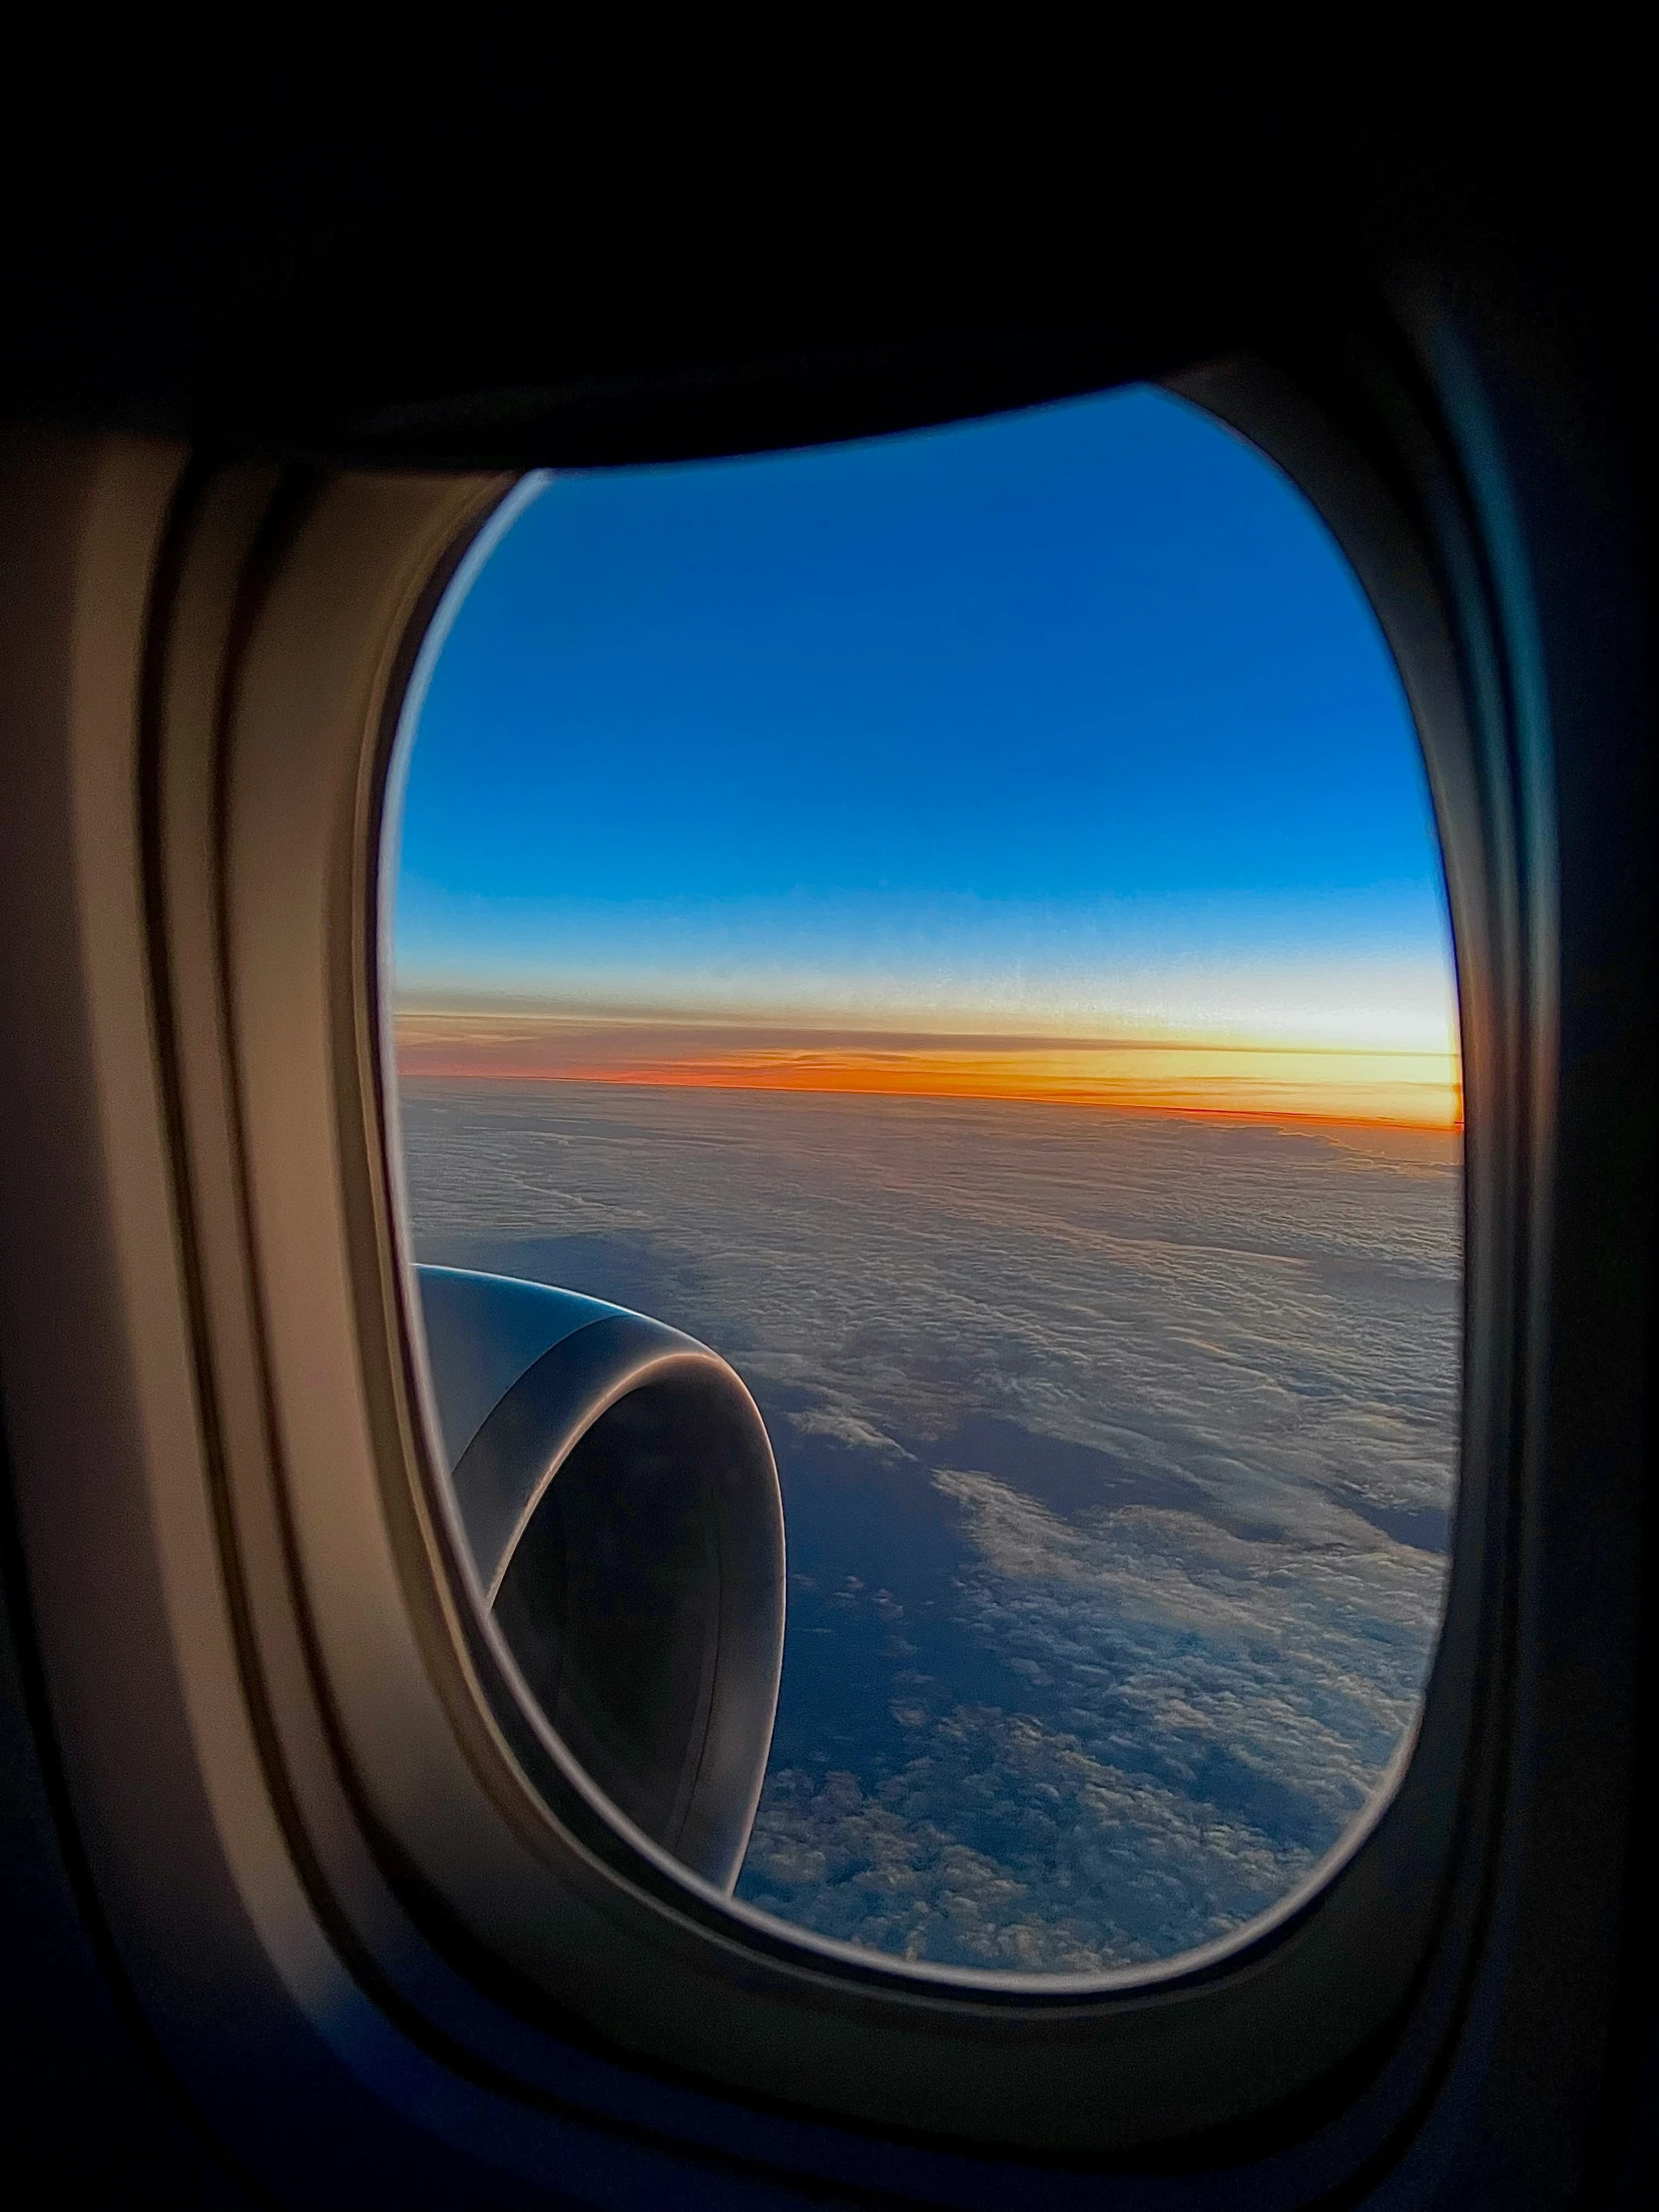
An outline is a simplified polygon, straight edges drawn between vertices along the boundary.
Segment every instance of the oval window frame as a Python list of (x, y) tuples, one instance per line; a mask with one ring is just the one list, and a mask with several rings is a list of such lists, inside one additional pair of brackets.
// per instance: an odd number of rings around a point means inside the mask
[[(1506, 1694), (1511, 1546), (1505, 1536), (1526, 1304), (1528, 1119), (1549, 1012), (1534, 1002), (1526, 933), (1548, 925), (1519, 857), (1539, 831), (1516, 768), (1478, 542), (1452, 468), (1397, 385), (1378, 370), (1316, 382), (1237, 362), (1171, 381), (1276, 459), (1325, 517), (1369, 591), (1407, 688), (1434, 790), (1462, 983), (1466, 1114), (1463, 1467), (1445, 1621), (1421, 1724), (1391, 1794), (1303, 1892), (1211, 1951), (1081, 1984), (906, 1966), (791, 1935), (712, 1898), (598, 1817), (549, 1837), (547, 1813), (481, 1677), (496, 1660), (455, 1596), (456, 1547), (426, 1446), (427, 1393), (408, 1302), (394, 1144), (387, 1142), (378, 964), (385, 783), (410, 681), (441, 599), (511, 485), (502, 479), (345, 476), (299, 488), (241, 472), (201, 494), (194, 543), (224, 538), (214, 585), (228, 644), (224, 690), (179, 721), (168, 756), (175, 810), (205, 809), (217, 826), (212, 883), (177, 849), (175, 898), (202, 911), (222, 994), (232, 1160), (251, 1295), (242, 1358), (264, 1375), (266, 1433), (226, 1445), (227, 1541), (244, 1595), (245, 1665), (260, 1687), (279, 1794), (342, 1942), (386, 1999), (543, 2094), (576, 2043), (714, 2090), (864, 2127), (1072, 2160), (1147, 2154), (1241, 2128), (1297, 2131), (1310, 2099), (1362, 2077), (1390, 2109), (1452, 2015), (1502, 1786), (1491, 1714)], [(217, 1138), (199, 1115), (196, 1177)]]

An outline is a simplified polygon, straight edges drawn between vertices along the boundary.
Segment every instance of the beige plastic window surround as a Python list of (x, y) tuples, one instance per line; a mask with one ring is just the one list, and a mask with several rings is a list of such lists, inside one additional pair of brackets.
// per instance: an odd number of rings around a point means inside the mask
[(1463, 968), (1470, 1199), (1467, 1458), (1447, 1630), (1413, 1757), (1372, 1827), (1269, 1923), (1168, 1971), (1042, 1986), (845, 1954), (728, 1906), (582, 1804), (579, 1777), (555, 1806), (501, 1718), (491, 1673), (506, 1664), (483, 1619), (426, 1445), (428, 1413), (386, 1135), (377, 938), (380, 810), (403, 689), (444, 584), (510, 483), (501, 479), (347, 474), (297, 489), (267, 468), (186, 481), (167, 465), (134, 561), (153, 563), (148, 735), (133, 781), (149, 813), (131, 829), (143, 872), (186, 1359), (198, 1452), (148, 1451), (139, 1474), (160, 1586), (196, 1586), (211, 1536), (216, 1624), (174, 1638), (175, 1697), (194, 1714), (212, 1797), (202, 1847), (239, 1897), (281, 2002), (368, 2067), (377, 2036), (456, 2048), (531, 2092), (558, 2081), (561, 2043), (572, 2036), (694, 2082), (881, 2128), (1085, 2158), (1243, 2121), (1312, 2090), (1398, 2014), (1432, 1957), (1470, 1828), (1480, 1644), (1493, 1636), (1497, 1564), (1482, 1539), (1491, 1469), (1504, 1463), (1509, 1256), (1501, 1246), (1514, 1148), (1493, 1104), (1518, 1044), (1499, 873), (1504, 836), (1464, 715), (1458, 655), (1435, 592), (1393, 588), (1436, 572), (1421, 522), (1408, 522), (1348, 448), (1277, 378), (1229, 371), (1185, 388), (1291, 455), (1375, 591), (1430, 751)]

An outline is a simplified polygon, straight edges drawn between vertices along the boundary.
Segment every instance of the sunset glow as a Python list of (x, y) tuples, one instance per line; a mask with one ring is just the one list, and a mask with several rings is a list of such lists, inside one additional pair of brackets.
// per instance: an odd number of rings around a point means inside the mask
[(1270, 1120), (1309, 1120), (1440, 1129), (1460, 1128), (1462, 1109), (1459, 1061), (1453, 1050), (1365, 1049), (1186, 1039), (1092, 1041), (967, 1038), (813, 1037), (634, 1023), (599, 1024), (572, 1018), (429, 1012), (404, 1015), (397, 1024), (397, 1061), (402, 1076), (526, 1084), (567, 1082), (671, 1088), (964, 1099)]
[(411, 1078), (1050, 1104), (1222, 1118), (1462, 1127), (1455, 979), (1433, 825), (1409, 710), (1374, 615), (1316, 515), (1263, 458), (1185, 402), (1143, 388), (911, 437), (741, 461), (527, 479), (491, 527), (411, 695), (389, 947), (399, 1066)]

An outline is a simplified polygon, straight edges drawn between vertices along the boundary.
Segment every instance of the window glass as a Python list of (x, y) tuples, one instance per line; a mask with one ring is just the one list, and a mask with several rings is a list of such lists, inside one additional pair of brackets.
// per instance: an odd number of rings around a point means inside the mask
[(792, 1927), (901, 1958), (982, 1969), (1071, 1974), (1162, 1960), (1230, 1934), (1301, 1885), (1363, 1817), (1415, 1724), (1441, 1617), (1458, 1448), (1461, 1110), (1454, 983), (1439, 859), (1416, 741), (1393, 664), (1351, 571), (1306, 500), (1256, 451), (1185, 401), (1142, 387), (967, 425), (804, 453), (554, 477), (524, 486), (467, 585), (408, 720), (390, 940), (403, 1175), (414, 1258), (555, 1286), (657, 1318), (722, 1353), (755, 1394), (778, 1457), (788, 1543), (786, 1655), (770, 1761), (735, 1896)]

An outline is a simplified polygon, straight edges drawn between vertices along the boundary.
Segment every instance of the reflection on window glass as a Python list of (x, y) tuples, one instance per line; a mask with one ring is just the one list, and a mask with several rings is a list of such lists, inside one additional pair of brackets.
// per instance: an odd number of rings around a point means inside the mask
[(526, 498), (457, 611), (417, 718), (399, 834), (393, 961), (402, 1142), (415, 1257), (564, 1287), (652, 1315), (710, 1344), (739, 1370), (762, 1408), (780, 1463), (790, 1558), (784, 1679), (769, 1769), (736, 1896), (794, 1927), (909, 1959), (1041, 1974), (1153, 1962), (1226, 1936), (1301, 1884), (1360, 1818), (1416, 1718), (1441, 1616), (1456, 1465), (1461, 1265), (1459, 1059), (1443, 886), (1416, 742), (1393, 665), (1351, 572), (1305, 501), (1263, 457), (1185, 402), (1138, 388), (966, 426), (807, 453), (551, 478)]

